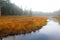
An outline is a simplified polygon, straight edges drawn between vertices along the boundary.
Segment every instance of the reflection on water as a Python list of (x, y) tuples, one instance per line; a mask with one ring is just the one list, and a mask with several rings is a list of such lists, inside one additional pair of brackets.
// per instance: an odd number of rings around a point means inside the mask
[(60, 38), (60, 27), (59, 23), (60, 23), (58, 20), (53, 19), (49, 19), (47, 20), (48, 22), (46, 26), (45, 26), (41, 29), (35, 32), (32, 32), (29, 34), (22, 35), (12, 36), (4, 38), (2, 39), (5, 40), (49, 40), (52, 39), (50, 40), (57, 39), (55, 40), (59, 39), (60, 40), (59, 36)]

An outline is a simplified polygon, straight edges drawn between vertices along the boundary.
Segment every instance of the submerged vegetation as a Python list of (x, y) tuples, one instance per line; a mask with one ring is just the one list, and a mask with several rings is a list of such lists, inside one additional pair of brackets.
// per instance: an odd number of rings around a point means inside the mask
[(23, 16), (1, 16), (0, 19), (0, 37), (2, 37), (10, 35), (22, 34), (29, 33), (33, 31), (35, 31), (39, 29), (41, 29), (42, 26), (46, 25), (47, 21), (47, 17), (31, 17), (25, 16), (27, 17)]

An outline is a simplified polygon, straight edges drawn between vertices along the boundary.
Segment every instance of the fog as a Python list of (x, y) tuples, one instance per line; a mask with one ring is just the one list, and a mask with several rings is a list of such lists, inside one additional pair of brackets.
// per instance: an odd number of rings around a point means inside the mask
[(60, 0), (11, 0), (11, 3), (13, 3), (20, 7), (24, 8), (22, 9), (27, 9), (28, 10), (32, 9), (32, 11), (36, 11), (47, 12), (51, 12), (58, 11), (60, 8)]
[[(46, 38), (45, 37), (46, 35), (47, 37), (50, 36), (48, 37), (52, 39), (53, 38), (57, 40), (58, 38), (60, 40), (59, 36), (60, 38), (60, 20), (52, 19), (51, 18), (50, 16), (60, 16), (60, 0), (0, 0), (0, 16), (46, 16), (50, 17), (49, 19), (48, 17), (47, 24), (46, 26), (43, 26), (43, 28), (35, 32), (31, 32), (30, 34), (27, 34), (23, 36), (23, 35), (10, 36), (2, 39), (5, 40), (21, 40), (19, 39), (26, 40), (24, 39), (29, 40), (27, 39), (34, 40), (32, 39), (37, 40), (37, 39), (40, 40), (41, 38), (42, 35), (43, 37), (42, 39)], [(15, 37), (15, 38), (14, 39), (14, 37)], [(44, 35), (45, 35), (45, 36), (44, 36)]]
[[(48, 1), (48, 0), (45, 1), (44, 3), (46, 3), (46, 4), (40, 4), (40, 2), (38, 2), (39, 0), (35, 0), (35, 1), (33, 0), (33, 1), (32, 0), (29, 0), (29, 1), (26, 0), (24, 1), (24, 0), (22, 1), (22, 0), (20, 0), (19, 3), (18, 0), (15, 0), (14, 1), (12, 0), (10, 1), (10, 0), (0, 0), (0, 14), (1, 14), (1, 16), (9, 16), (9, 15), (15, 15), (16, 16), (16, 15), (19, 15), (19, 16), (60, 16), (60, 10), (59, 10), (60, 8), (59, 8), (60, 6), (59, 5), (57, 5), (60, 2), (58, 0), (56, 1), (55, 2), (58, 2), (56, 3), (56, 6), (54, 6), (55, 4), (53, 5), (53, 8), (50, 8), (52, 6), (52, 4), (49, 6), (49, 4), (52, 0), (50, 1), (50, 0)], [(28, 3), (31, 3), (31, 1), (34, 2), (34, 3), (31, 4), (28, 4)], [(45, 10), (43, 7), (47, 6)], [(30, 6), (33, 5), (33, 7)], [(42, 5), (45, 5), (45, 6), (42, 6)], [(52, 3), (54, 2), (54, 0), (53, 1)], [(54, 10), (55, 7), (56, 9)], [(48, 3), (48, 5), (46, 5)], [(48, 6), (50, 7), (48, 8)], [(57, 10), (57, 8), (59, 9)], [(44, 11), (46, 11), (45, 13)], [(37, 9), (34, 9), (37, 8)], [(39, 5), (38, 4), (39, 3)], [(17, 4), (19, 4), (17, 5)], [(23, 8), (23, 7), (25, 7)], [(37, 10), (37, 9), (39, 9)], [(39, 10), (41, 10), (39, 11)], [(49, 11), (49, 10), (51, 10)], [(43, 1), (44, 1), (44, 0)], [(21, 2), (20, 1), (21, 1)], [(50, 2), (49, 1), (50, 1)], [(28, 2), (28, 3), (27, 3)], [(36, 2), (36, 3), (35, 3)], [(42, 3), (42, 2), (41, 2)], [(47, 3), (46, 2), (47, 2)], [(48, 3), (49, 2), (49, 3)], [(27, 4), (26, 4), (27, 3)], [(35, 3), (35, 4), (34, 4)], [(37, 4), (36, 3), (37, 3)], [(34, 4), (34, 5), (33, 5)], [(35, 4), (36, 4), (36, 5)], [(38, 6), (37, 5), (38, 5)], [(38, 7), (39, 6), (39, 7)], [(41, 7), (40, 6), (41, 6)], [(58, 6), (58, 7), (57, 6)], [(56, 8), (57, 7), (57, 8)], [(41, 9), (42, 8), (42, 9)], [(50, 8), (50, 9), (49, 9)], [(42, 9), (43, 9), (43, 10)], [(34, 10), (35, 10), (35, 11)], [(53, 11), (52, 10), (53, 10)], [(52, 12), (51, 12), (52, 11)]]

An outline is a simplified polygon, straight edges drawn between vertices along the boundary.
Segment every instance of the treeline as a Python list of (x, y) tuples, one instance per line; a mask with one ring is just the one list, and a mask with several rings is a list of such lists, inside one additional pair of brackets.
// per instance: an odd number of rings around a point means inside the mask
[(33, 12), (33, 14), (31, 15), (36, 16), (60, 16), (60, 10), (52, 12), (46, 13), (48, 12), (44, 13), (46, 12)]
[(1, 12), (1, 16), (7, 16), (14, 15), (18, 15), (23, 16), (21, 15), (30, 16), (32, 15), (32, 11), (31, 10), (27, 11), (29, 10), (24, 10), (24, 12), (22, 8), (20, 8), (14, 4), (10, 3), (11, 2), (7, 0), (3, 1), (5, 0), (0, 0), (0, 4), (1, 8), (0, 6)]

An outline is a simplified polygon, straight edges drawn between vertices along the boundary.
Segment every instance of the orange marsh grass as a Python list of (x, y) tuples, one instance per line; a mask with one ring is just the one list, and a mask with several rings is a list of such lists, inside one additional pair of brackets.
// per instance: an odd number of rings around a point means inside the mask
[(31, 32), (36, 30), (41, 29), (42, 26), (46, 25), (47, 21), (47, 17), (43, 17), (39, 16), (41, 17), (35, 16), (30, 17), (28, 16), (3, 16), (1, 17), (0, 18), (0, 37), (5, 36), (18, 34), (23, 34)]

